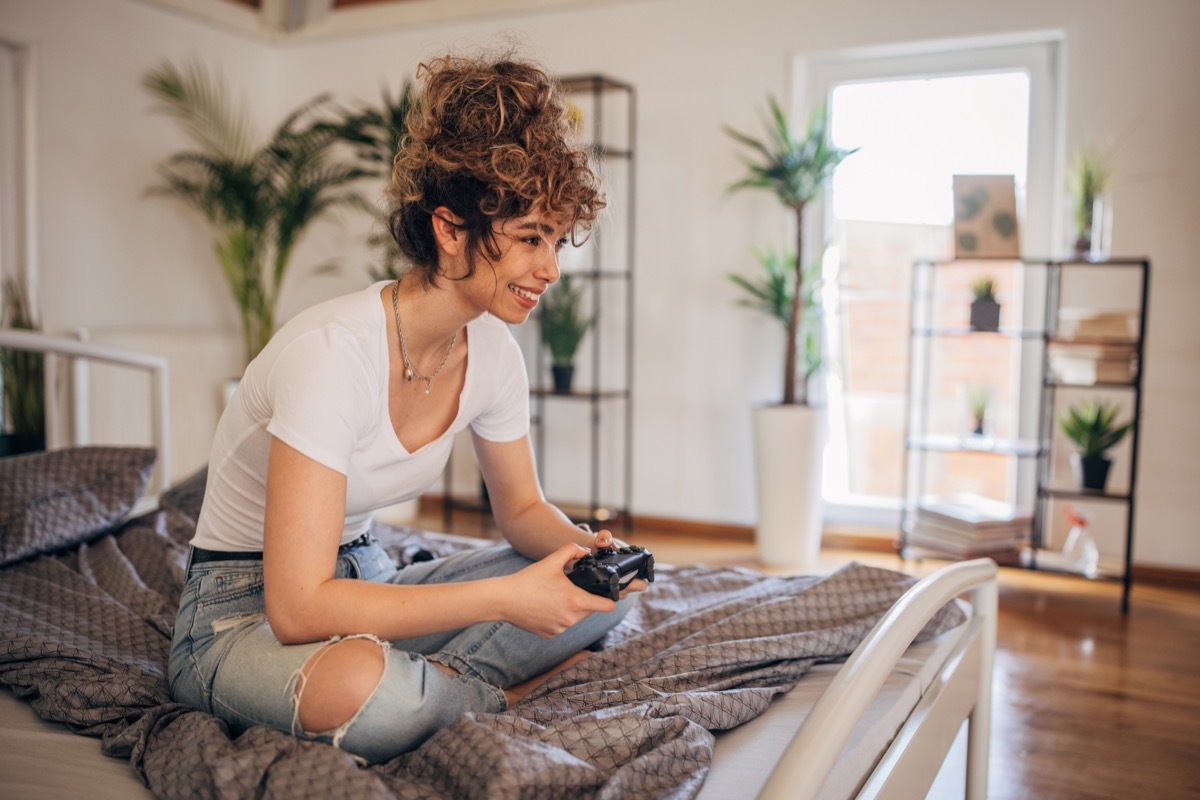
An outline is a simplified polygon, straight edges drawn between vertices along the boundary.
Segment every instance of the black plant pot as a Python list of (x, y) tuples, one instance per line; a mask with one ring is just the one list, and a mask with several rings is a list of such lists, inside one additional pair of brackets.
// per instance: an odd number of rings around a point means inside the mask
[(13, 433), (0, 435), (0, 457), (11, 456), (41, 451), (45, 450), (45, 438), (44, 434)]
[(997, 331), (999, 326), (1000, 306), (994, 298), (986, 297), (973, 300), (970, 309), (970, 328), (977, 331)]
[(1072, 470), (1078, 484), (1085, 490), (1104, 491), (1112, 461), (1103, 455), (1083, 457), (1078, 453), (1073, 453), (1071, 457)]
[(569, 394), (571, 391), (574, 369), (574, 365), (560, 365), (556, 364), (551, 366), (554, 389), (554, 392), (558, 394)]

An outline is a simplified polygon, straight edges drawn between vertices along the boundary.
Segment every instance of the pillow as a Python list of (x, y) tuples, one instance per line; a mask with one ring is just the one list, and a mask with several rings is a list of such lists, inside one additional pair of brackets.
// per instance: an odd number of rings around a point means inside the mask
[(111, 529), (123, 519), (145, 491), (156, 457), (155, 448), (88, 446), (49, 451), (0, 459), (0, 566), (34, 555), (72, 546)]

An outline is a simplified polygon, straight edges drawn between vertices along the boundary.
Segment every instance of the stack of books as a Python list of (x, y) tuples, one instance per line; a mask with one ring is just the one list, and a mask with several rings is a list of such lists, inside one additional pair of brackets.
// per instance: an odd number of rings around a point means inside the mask
[(1059, 382), (1070, 384), (1085, 385), (1108, 382), (1117, 383), (1128, 383), (1135, 378), (1137, 366), (1136, 347), (1131, 343), (1079, 344), (1074, 343), (1052, 343), (1046, 348), (1051, 370)]
[(1137, 335), (1138, 312), (1134, 310), (1109, 310), (1063, 307), (1058, 310), (1059, 335), (1068, 339), (1082, 339), (1127, 342), (1134, 341)]
[(928, 497), (919, 503), (912, 528), (907, 537), (907, 545), (958, 558), (990, 557), (1002, 560), (1019, 557), (1019, 551), (1030, 538), (1033, 514), (1017, 510), (1009, 504), (972, 494)]

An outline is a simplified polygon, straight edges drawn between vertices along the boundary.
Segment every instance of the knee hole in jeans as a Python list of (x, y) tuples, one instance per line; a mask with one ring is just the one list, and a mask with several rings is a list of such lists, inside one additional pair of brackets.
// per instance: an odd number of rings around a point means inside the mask
[(389, 645), (373, 636), (363, 635), (344, 638), (334, 641), (314, 654), (299, 671), (293, 700), (295, 714), (292, 726), (298, 725), (305, 733), (318, 733), (345, 728), (357, 715), (364, 705), (374, 694), (383, 676)]

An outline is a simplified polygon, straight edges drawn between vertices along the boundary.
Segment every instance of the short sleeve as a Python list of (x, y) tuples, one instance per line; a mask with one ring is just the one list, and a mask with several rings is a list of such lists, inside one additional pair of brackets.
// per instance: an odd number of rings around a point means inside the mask
[(524, 359), (519, 346), (508, 330), (504, 327), (498, 349), (499, 353), (492, 369), (493, 385), (486, 390), (491, 394), (484, 410), (471, 421), (472, 430), (483, 439), (496, 442), (507, 442), (516, 440), (528, 434), (530, 426), (529, 397), (529, 384)]
[(372, 379), (375, 370), (352, 336), (340, 328), (328, 326), (313, 330), (291, 341), (278, 356), (268, 377), (267, 390), (271, 398), (272, 411), (267, 432), (312, 459), (343, 474), (348, 474), (351, 455), (370, 424), (372, 410), (378, 395)]

